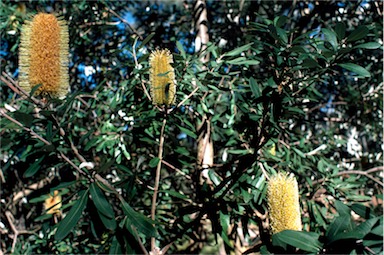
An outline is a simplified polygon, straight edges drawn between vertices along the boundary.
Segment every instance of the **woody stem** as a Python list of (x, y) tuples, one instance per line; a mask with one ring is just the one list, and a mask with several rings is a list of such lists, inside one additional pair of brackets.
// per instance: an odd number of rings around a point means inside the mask
[[(159, 187), (160, 177), (161, 167), (163, 154), (164, 136), (164, 132), (166, 124), (166, 117), (164, 117), (163, 121), (160, 135), (159, 148), (158, 155), (159, 161), (157, 165), (156, 172), (154, 188), (154, 191), (152, 199), (151, 215), (151, 219), (154, 221), (155, 220), (156, 212), (156, 204)], [(151, 237), (151, 250), (153, 251), (155, 248), (155, 237)]]

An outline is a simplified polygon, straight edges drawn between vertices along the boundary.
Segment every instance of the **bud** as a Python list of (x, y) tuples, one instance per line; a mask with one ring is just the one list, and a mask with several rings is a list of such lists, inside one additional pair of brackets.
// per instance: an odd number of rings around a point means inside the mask
[(69, 86), (68, 61), (69, 41), (68, 28), (65, 21), (58, 18), (51, 14), (40, 13), (35, 15), (32, 21), (26, 21), (21, 30), (19, 63), (20, 73), (19, 84), (28, 94), (35, 85), (41, 85), (36, 93), (40, 94), (48, 94), (53, 97), (63, 97), (67, 94)]
[(55, 189), (53, 197), (50, 193), (49, 196), (45, 201), (44, 206), (45, 210), (49, 210), (45, 213), (50, 214), (58, 214), (60, 213), (61, 203), (61, 196), (57, 193), (60, 193), (56, 190)]
[(174, 104), (175, 100), (176, 86), (174, 70), (171, 64), (173, 61), (172, 55), (168, 49), (163, 50), (157, 50), (151, 53), (150, 58), (149, 56), (150, 72), (151, 94), (153, 105), (164, 105), (168, 106)]
[(270, 222), (273, 234), (277, 233), (284, 230), (296, 230), (301, 231), (302, 229), (300, 213), (299, 196), (298, 185), (296, 180), (293, 174), (289, 175), (286, 173), (279, 173), (276, 175), (271, 177), (269, 181), (267, 192)]

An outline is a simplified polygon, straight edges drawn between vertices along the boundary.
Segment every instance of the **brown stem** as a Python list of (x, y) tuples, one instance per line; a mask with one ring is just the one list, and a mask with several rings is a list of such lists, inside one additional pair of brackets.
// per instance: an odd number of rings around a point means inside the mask
[[(159, 148), (158, 155), (159, 161), (157, 165), (155, 180), (153, 197), (152, 198), (151, 217), (151, 218), (154, 222), (155, 219), (156, 213), (156, 203), (159, 186), (161, 169), (162, 159), (163, 155), (164, 137), (164, 133), (166, 122), (166, 116), (163, 120), (163, 122), (160, 135)], [(154, 251), (155, 247), (155, 237), (151, 237), (151, 250)]]
[[(384, 168), (384, 167), (379, 166), (381, 167), (376, 167), (369, 169), (365, 171), (355, 170), (351, 170), (339, 172), (338, 173), (331, 176), (331, 177), (335, 177), (350, 174), (363, 175), (377, 183), (382, 186), (384, 186), (383, 182), (382, 182), (369, 174), (378, 171), (382, 171)], [(313, 185), (316, 184), (324, 182), (328, 178), (322, 178), (312, 182)]]
[(46, 140), (31, 129), (24, 126), (21, 123), (10, 116), (3, 110), (5, 109), (0, 108), (0, 115), (2, 115), (9, 120), (19, 126), (23, 129), (28, 132), (33, 136), (31, 137), (35, 137), (47, 145), (51, 145), (51, 143)]

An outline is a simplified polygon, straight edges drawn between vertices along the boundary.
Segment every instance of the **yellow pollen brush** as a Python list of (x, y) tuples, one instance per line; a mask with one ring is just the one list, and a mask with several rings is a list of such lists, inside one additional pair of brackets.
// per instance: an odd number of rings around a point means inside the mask
[(286, 173), (279, 173), (276, 175), (271, 177), (268, 184), (267, 193), (269, 211), (270, 223), (273, 235), (284, 230), (294, 230), (301, 231), (302, 227), (300, 211), (299, 198), (298, 184), (293, 174), (289, 175)]
[(19, 66), (20, 70), (19, 79), (19, 86), (29, 94), (34, 86), (41, 85), (36, 92), (36, 94), (48, 95), (52, 97), (62, 98), (68, 93), (69, 85), (68, 63), (69, 41), (68, 28), (65, 21), (57, 18), (54, 14), (39, 13), (30, 21), (26, 21), (22, 28), (21, 33), (19, 56)]
[(149, 58), (150, 70), (151, 95), (153, 104), (156, 105), (164, 105), (168, 106), (174, 104), (175, 100), (176, 86), (174, 70), (171, 64), (173, 61), (172, 55), (168, 49), (163, 50), (156, 50), (152, 52)]

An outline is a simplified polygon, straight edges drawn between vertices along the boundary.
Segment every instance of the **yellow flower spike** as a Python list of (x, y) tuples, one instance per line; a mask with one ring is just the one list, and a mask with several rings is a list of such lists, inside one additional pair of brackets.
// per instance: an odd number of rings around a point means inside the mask
[(58, 214), (60, 213), (61, 203), (61, 196), (60, 196), (58, 191), (56, 190), (55, 189), (53, 197), (50, 193), (49, 196), (45, 201), (44, 206), (45, 210), (49, 210), (45, 213), (50, 214)]
[(293, 174), (289, 175), (286, 173), (279, 173), (276, 175), (271, 177), (268, 184), (267, 194), (269, 211), (270, 223), (273, 235), (274, 234), (284, 230), (297, 230), (301, 232), (302, 228), (300, 212), (299, 197), (298, 184)]
[(19, 62), (20, 73), (19, 84), (28, 94), (34, 86), (41, 85), (36, 93), (40, 94), (48, 94), (53, 97), (63, 97), (67, 94), (69, 86), (68, 61), (69, 47), (69, 41), (68, 28), (65, 21), (58, 18), (52, 14), (39, 13), (35, 15), (32, 21), (26, 21), (21, 30)]
[(162, 50), (156, 50), (152, 52), (149, 58), (150, 70), (151, 93), (152, 101), (154, 105), (164, 105), (168, 106), (174, 104), (175, 100), (176, 86), (174, 69), (171, 65), (173, 61), (172, 55), (168, 49)]

